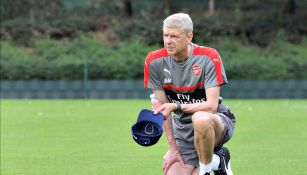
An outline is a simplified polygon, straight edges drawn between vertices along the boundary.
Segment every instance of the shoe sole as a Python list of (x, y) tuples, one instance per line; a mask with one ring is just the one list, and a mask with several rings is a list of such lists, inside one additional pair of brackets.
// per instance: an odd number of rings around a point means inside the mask
[(227, 175), (233, 175), (233, 173), (231, 167), (230, 162), (229, 160), (227, 167), (229, 168), (227, 169), (226, 170)]

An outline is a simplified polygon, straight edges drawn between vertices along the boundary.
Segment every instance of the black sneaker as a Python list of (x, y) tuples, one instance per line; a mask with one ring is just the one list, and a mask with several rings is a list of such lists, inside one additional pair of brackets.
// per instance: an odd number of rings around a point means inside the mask
[(230, 162), (230, 153), (229, 151), (226, 147), (222, 147), (220, 150), (215, 153), (216, 154), (220, 157), (220, 163), (217, 171), (214, 171), (215, 175), (233, 175), (233, 173), (231, 169)]

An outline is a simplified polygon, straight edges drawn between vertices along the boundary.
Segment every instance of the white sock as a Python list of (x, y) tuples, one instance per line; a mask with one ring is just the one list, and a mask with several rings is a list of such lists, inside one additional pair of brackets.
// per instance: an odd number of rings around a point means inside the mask
[(218, 170), (218, 169), (220, 162), (220, 157), (218, 155), (214, 154), (213, 153), (212, 162), (212, 170)]
[(204, 175), (206, 173), (210, 173), (212, 169), (212, 162), (211, 162), (208, 164), (204, 164), (200, 162), (199, 163), (200, 167), (199, 165), (199, 175)]

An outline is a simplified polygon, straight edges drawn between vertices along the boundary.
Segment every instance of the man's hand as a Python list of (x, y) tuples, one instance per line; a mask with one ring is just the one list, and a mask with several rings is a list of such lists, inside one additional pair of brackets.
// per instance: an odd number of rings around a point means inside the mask
[(156, 114), (160, 112), (164, 115), (164, 118), (165, 120), (170, 116), (171, 112), (175, 111), (177, 107), (178, 106), (174, 103), (165, 103), (162, 105), (156, 110), (153, 112)]
[(183, 168), (185, 168), (186, 167), (182, 158), (179, 151), (177, 149), (175, 150), (168, 150), (166, 154), (164, 155), (163, 160), (164, 160), (163, 165), (163, 174), (166, 175), (167, 173), (167, 172), (173, 163), (178, 162), (180, 163)]

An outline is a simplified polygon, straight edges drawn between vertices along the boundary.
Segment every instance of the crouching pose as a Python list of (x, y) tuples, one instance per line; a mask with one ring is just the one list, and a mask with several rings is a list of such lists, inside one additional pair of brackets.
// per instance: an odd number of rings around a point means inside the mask
[[(230, 151), (222, 145), (232, 137), (236, 120), (229, 108), (221, 104), (220, 91), (222, 85), (227, 84), (227, 79), (221, 58), (217, 51), (212, 48), (197, 45), (191, 42), (193, 37), (193, 24), (191, 19), (188, 14), (181, 13), (177, 13), (166, 18), (163, 22), (163, 32), (164, 48), (150, 52), (147, 56), (144, 67), (144, 87), (152, 90), (161, 105), (155, 112), (162, 112), (165, 117), (165, 120), (163, 125), (168, 144), (168, 150), (164, 156), (164, 160), (162, 168), (164, 175), (209, 175), (212, 171), (217, 175), (233, 175), (230, 165)], [(171, 118), (171, 112), (175, 114)]]

